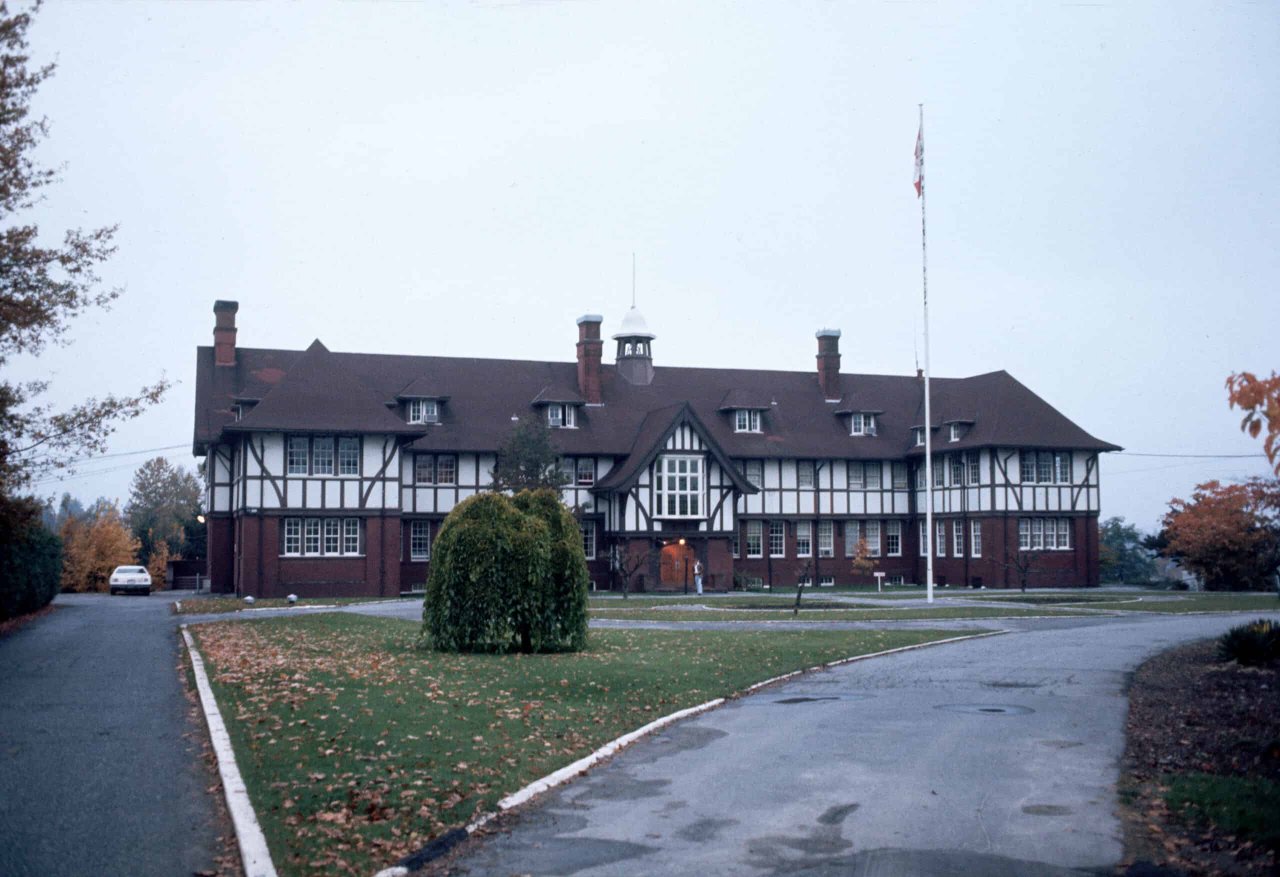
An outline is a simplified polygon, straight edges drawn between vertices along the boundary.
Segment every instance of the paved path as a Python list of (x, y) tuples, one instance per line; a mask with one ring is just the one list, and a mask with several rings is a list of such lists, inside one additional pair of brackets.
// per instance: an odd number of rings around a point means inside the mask
[(1183, 641), (1217, 634), (1243, 620), (1237, 615), (985, 621), (1012, 630), (1006, 635), (893, 655), (825, 672), (735, 702), (641, 742), (606, 765), (543, 799), (515, 821), (511, 830), (476, 846), (458, 863), (457, 872), (473, 875), (543, 874), (606, 875), (698, 874), (751, 875), (1067, 875), (1109, 872), (1123, 854), (1114, 787), (1124, 743), (1127, 674), (1149, 655)]
[(178, 877), (213, 869), (219, 825), (212, 798), (205, 790), (212, 780), (201, 762), (197, 720), (192, 718), (177, 670), (180, 642), (167, 597), (157, 594), (147, 598), (97, 595), (60, 595), (56, 612), (0, 639), (0, 874), (11, 877), (97, 874)]

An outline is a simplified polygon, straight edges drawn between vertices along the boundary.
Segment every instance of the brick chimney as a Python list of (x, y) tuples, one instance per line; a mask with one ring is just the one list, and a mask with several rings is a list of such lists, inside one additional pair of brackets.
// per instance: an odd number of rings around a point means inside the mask
[(819, 384), (827, 401), (838, 401), (841, 397), (839, 339), (842, 333), (837, 329), (822, 329), (816, 333), (818, 344), (817, 365)]
[(579, 391), (590, 405), (602, 405), (601, 376), (602, 342), (600, 331), (603, 316), (588, 314), (578, 318), (579, 338), (577, 345), (577, 374)]
[(214, 340), (215, 366), (234, 366), (236, 362), (236, 333), (235, 316), (238, 310), (238, 301), (216, 300), (213, 309), (215, 315)]

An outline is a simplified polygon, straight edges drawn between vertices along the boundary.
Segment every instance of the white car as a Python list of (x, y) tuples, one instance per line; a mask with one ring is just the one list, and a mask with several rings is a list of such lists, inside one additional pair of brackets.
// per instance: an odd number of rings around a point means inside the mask
[(145, 595), (150, 594), (152, 581), (147, 569), (141, 566), (119, 566), (114, 569), (109, 579), (109, 592), (113, 595), (119, 592), (139, 592)]

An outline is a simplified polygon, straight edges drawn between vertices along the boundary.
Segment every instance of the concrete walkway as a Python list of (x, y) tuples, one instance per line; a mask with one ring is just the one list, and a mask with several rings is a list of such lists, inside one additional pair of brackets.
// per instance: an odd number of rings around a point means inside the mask
[(714, 875), (1056, 875), (1108, 873), (1123, 855), (1115, 786), (1123, 747), (1127, 676), (1145, 657), (1178, 643), (1221, 633), (1245, 618), (1236, 615), (1096, 617), (1046, 621), (987, 620), (985, 626), (1011, 628), (1006, 635), (889, 656), (825, 672), (742, 699), (639, 743), (603, 767), (543, 799), (515, 820), (511, 829), (475, 845), (457, 864), (458, 873), (474, 875), (544, 874), (605, 875), (699, 874)]

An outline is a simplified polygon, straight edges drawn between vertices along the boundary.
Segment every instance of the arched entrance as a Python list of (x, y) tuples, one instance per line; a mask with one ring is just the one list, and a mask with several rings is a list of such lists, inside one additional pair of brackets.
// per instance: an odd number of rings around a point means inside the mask
[(662, 549), (660, 556), (660, 587), (682, 589), (687, 585), (692, 588), (694, 584), (694, 564), (696, 560), (696, 554), (690, 545), (673, 542)]

